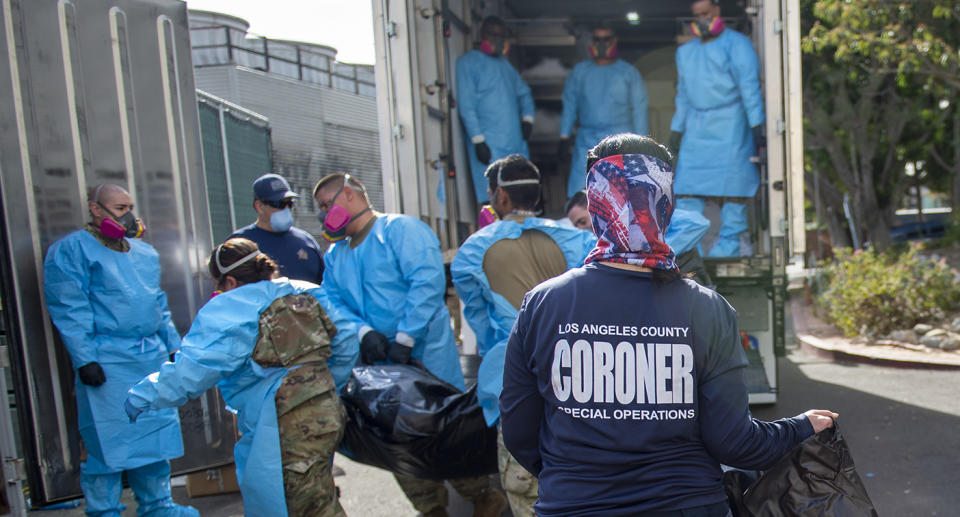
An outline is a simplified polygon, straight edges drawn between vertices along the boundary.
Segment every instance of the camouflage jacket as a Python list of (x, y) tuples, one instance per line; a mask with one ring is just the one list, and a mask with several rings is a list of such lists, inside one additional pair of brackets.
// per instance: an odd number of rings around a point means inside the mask
[(331, 341), (338, 331), (316, 298), (308, 293), (288, 295), (277, 299), (260, 314), (258, 339), (252, 357), (255, 362), (264, 367), (295, 367), (287, 375), (275, 396), (278, 417), (310, 399), (335, 388), (335, 383), (327, 365), (331, 352)]

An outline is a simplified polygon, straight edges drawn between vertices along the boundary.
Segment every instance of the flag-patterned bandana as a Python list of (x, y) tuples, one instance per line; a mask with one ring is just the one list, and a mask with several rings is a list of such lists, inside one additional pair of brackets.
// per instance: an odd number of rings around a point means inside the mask
[(595, 163), (587, 175), (587, 191), (590, 213), (594, 229), (599, 237), (597, 245), (590, 253), (585, 262), (615, 262), (666, 270), (677, 270), (674, 251), (666, 243), (664, 237), (674, 209), (673, 181), (674, 172), (670, 164), (652, 156), (641, 154), (627, 154), (607, 157)]

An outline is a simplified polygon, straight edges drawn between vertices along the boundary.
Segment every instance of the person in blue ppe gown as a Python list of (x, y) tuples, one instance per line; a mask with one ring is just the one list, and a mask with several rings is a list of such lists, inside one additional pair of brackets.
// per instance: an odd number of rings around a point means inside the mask
[[(639, 71), (631, 65), (617, 58), (617, 38), (611, 27), (597, 26), (592, 30), (591, 59), (577, 64), (567, 77), (562, 96), (563, 107), (560, 128), (560, 143), (558, 153), (561, 157), (570, 157), (571, 165), (566, 197), (572, 197), (585, 186), (584, 174), (587, 152), (602, 139), (607, 136), (627, 132), (644, 135), (648, 134), (648, 100), (646, 87)], [(572, 157), (570, 139), (575, 123), (579, 124), (572, 147)]]
[(246, 515), (319, 515), (328, 516), (345, 515), (339, 503), (331, 471), (331, 458), (344, 430), (345, 414), (336, 392), (345, 385), (358, 354), (354, 327), (328, 303), (319, 285), (277, 276), (279, 267), (250, 240), (233, 237), (213, 250), (207, 266), (217, 285), (218, 293), (201, 308), (184, 340), (176, 362), (164, 364), (157, 373), (149, 375), (130, 389), (124, 406), (130, 419), (139, 421), (160, 410), (179, 406), (217, 385), (229, 407), (237, 411), (238, 429), (242, 436), (233, 452)]
[(122, 412), (126, 391), (142, 377), (156, 370), (180, 348), (180, 337), (172, 321), (166, 295), (160, 288), (161, 274), (158, 253), (152, 246), (136, 238), (143, 232), (143, 223), (133, 215), (131, 197), (122, 186), (103, 184), (93, 188), (88, 198), (92, 222), (54, 243), (47, 252), (44, 264), (44, 286), (47, 308), (52, 321), (59, 331), (74, 368), (79, 430), (87, 458), (81, 462), (81, 488), (85, 497), (87, 515), (119, 517), (125, 508), (121, 501), (122, 485), (121, 476), (124, 471), (138, 503), (137, 514), (143, 516), (198, 516), (193, 507), (176, 505), (171, 498), (169, 460), (184, 455), (178, 413), (174, 410), (158, 412), (136, 423), (129, 423)]
[(671, 123), (670, 149), (678, 156), (675, 191), (678, 197), (677, 207), (702, 213), (705, 203), (703, 197), (722, 198), (721, 223), (718, 238), (707, 254), (711, 257), (732, 257), (752, 254), (748, 236), (748, 199), (755, 195), (759, 182), (758, 167), (750, 158), (760, 155), (759, 147), (763, 147), (764, 112), (759, 80), (759, 69), (757, 55), (748, 37), (724, 26), (718, 1), (700, 0), (692, 3), (691, 7), (695, 20), (692, 27), (697, 38), (681, 46), (675, 54), (679, 79), (676, 100), (676, 111)]
[[(677, 257), (677, 262), (681, 275), (695, 280), (704, 286), (713, 287), (712, 281), (704, 266), (703, 260), (699, 250), (699, 245), (710, 226), (710, 221), (699, 212), (676, 208), (665, 236), (665, 241), (674, 251)], [(592, 222), (589, 211), (586, 190), (577, 192), (568, 202), (566, 206), (566, 214), (571, 223), (578, 228), (593, 231)], [(613, 139), (609, 142), (624, 142), (623, 154), (630, 154), (636, 152), (634, 141), (625, 136)]]
[(458, 59), (456, 65), (456, 83), (457, 106), (464, 128), (474, 187), (478, 205), (488, 201), (484, 172), (491, 161), (513, 154), (528, 155), (528, 140), (533, 128), (535, 107), (530, 89), (506, 57), (509, 47), (505, 22), (497, 17), (486, 17), (481, 26), (481, 41), (477, 49), (471, 50)]
[[(343, 312), (358, 328), (361, 362), (365, 364), (389, 363), (406, 364), (415, 359), (434, 375), (462, 390), (465, 386), (444, 295), (446, 287), (444, 265), (438, 240), (428, 225), (410, 216), (373, 212), (363, 184), (348, 174), (336, 173), (322, 178), (313, 190), (324, 226), (324, 238), (333, 242), (325, 256), (326, 265), (322, 287), (332, 304)], [(446, 491), (442, 481), (418, 479), (395, 475), (399, 485), (417, 510), (427, 516), (446, 515)], [(502, 495), (491, 487), (488, 476), (448, 480), (463, 497), (490, 515), (498, 515), (506, 505)]]
[[(512, 155), (492, 163), (486, 173), (493, 206), (499, 220), (477, 231), (462, 244), (451, 265), (452, 281), (464, 305), (464, 315), (477, 337), (478, 352), (483, 357), (478, 374), (478, 398), (488, 425), (496, 425), (499, 419), (498, 400), (502, 386), (503, 366), (507, 340), (522, 299), (526, 292), (542, 282), (580, 265), (597, 241), (593, 234), (580, 229), (561, 226), (551, 220), (534, 217), (534, 211), (541, 194), (539, 171), (534, 164), (521, 155)], [(537, 498), (537, 479), (517, 463), (502, 446), (502, 439), (498, 448), (501, 480), (514, 516), (533, 515), (533, 506)]]

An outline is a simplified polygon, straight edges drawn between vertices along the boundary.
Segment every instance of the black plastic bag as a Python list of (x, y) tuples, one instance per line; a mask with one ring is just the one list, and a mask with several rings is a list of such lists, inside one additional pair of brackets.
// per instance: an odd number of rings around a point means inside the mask
[(876, 517), (877, 513), (857, 472), (846, 442), (836, 425), (832, 428), (825, 430), (797, 445), (745, 490), (741, 492), (745, 477), (738, 470), (724, 472), (724, 483), (735, 517), (804, 517), (808, 516), (865, 517)]
[(409, 365), (381, 365), (354, 368), (350, 379), (340, 395), (349, 417), (339, 451), (353, 460), (415, 478), (440, 480), (479, 476), (497, 472), (497, 434), (495, 428), (487, 426), (477, 399), (475, 384), (464, 393), (420, 367)]

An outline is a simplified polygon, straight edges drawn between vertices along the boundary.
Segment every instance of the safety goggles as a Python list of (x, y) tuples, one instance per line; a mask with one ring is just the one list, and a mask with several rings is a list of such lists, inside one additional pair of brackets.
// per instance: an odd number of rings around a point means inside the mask
[(292, 208), (294, 205), (294, 199), (283, 199), (278, 201), (260, 200), (263, 204), (268, 206), (279, 210), (281, 209)]
[(614, 42), (615, 36), (608, 36), (604, 37), (593, 37), (592, 39), (593, 43), (600, 43), (609, 44)]

